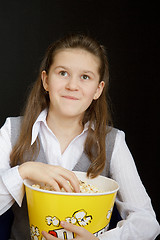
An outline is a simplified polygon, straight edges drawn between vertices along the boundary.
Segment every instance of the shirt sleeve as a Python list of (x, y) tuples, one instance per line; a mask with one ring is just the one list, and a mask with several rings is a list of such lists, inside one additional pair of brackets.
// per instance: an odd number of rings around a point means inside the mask
[(6, 211), (12, 206), (15, 201), (17, 202), (20, 207), (22, 202), (22, 201), (24, 194), (24, 188), (23, 181), (20, 175), (18, 170), (18, 166), (11, 168), (10, 165), (10, 154), (12, 150), (11, 141), (11, 131), (10, 120), (8, 117), (5, 123), (0, 130), (0, 163), (1, 161), (0, 168), (0, 215), (4, 213)]
[(118, 131), (112, 156), (110, 169), (111, 177), (117, 181), (119, 185), (119, 189), (116, 200), (117, 207), (123, 220), (118, 223), (116, 228), (110, 230), (103, 234), (98, 238), (101, 240), (135, 240), (139, 239), (144, 240), (154, 240), (160, 233), (160, 227), (158, 222), (154, 211), (152, 207), (151, 200), (148, 195), (143, 185), (139, 176), (132, 156), (126, 144), (125, 140), (125, 136), (122, 131)]

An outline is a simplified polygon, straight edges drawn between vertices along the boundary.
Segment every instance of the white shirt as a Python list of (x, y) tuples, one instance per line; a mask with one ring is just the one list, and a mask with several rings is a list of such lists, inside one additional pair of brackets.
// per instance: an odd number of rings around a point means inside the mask
[[(108, 231), (100, 236), (99, 239), (104, 240), (153, 240), (160, 232), (160, 227), (151, 204), (150, 198), (147, 194), (138, 174), (133, 158), (126, 144), (124, 132), (118, 130), (111, 160), (110, 169), (111, 177), (117, 181), (120, 187), (118, 197), (116, 201), (121, 215), (124, 220), (120, 221), (115, 229)], [(11, 129), (10, 118), (7, 118), (6, 122), (0, 130), (0, 215), (12, 206), (15, 201), (21, 206), (24, 194), (24, 189), (23, 180), (20, 176), (18, 169), (18, 166), (11, 168), (9, 163), (10, 159), (10, 153), (12, 149), (11, 142)], [(68, 170), (72, 170), (78, 161), (83, 151), (87, 132), (87, 127), (86, 125), (82, 133), (74, 138), (63, 154), (61, 154), (60, 145), (56, 137), (46, 124), (46, 109), (39, 116), (33, 126), (32, 131), (32, 139), (31, 144), (33, 144), (39, 133), (46, 156), (48, 164), (59, 165), (68, 169)], [(54, 145), (54, 148), (50, 147)]]
[(31, 143), (32, 145), (35, 141), (37, 137), (38, 133), (39, 133), (45, 154), (48, 164), (58, 165), (63, 167), (69, 170), (72, 170), (76, 164), (81, 155), (83, 151), (84, 142), (86, 138), (87, 134), (87, 123), (84, 128), (84, 129), (81, 134), (75, 137), (68, 146), (66, 150), (65, 150), (63, 154), (61, 154), (61, 150), (59, 141), (58, 140), (54, 134), (49, 128), (46, 122), (46, 118), (47, 112), (45, 109), (39, 116), (33, 126)]

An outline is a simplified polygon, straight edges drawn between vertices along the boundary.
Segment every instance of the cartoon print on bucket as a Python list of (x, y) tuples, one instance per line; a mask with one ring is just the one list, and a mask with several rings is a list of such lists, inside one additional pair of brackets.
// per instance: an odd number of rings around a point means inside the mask
[(32, 240), (38, 240), (40, 235), (40, 234), (39, 230), (37, 226), (35, 228), (33, 225), (30, 227), (31, 239)]
[[(84, 209), (80, 209), (80, 210), (74, 212), (71, 217), (66, 217), (65, 220), (66, 221), (75, 225), (83, 226), (83, 227), (87, 225), (91, 222), (92, 218), (92, 216), (91, 215), (87, 215), (87, 213)], [(59, 229), (49, 230), (49, 233), (54, 236), (63, 239), (71, 239), (75, 237), (75, 234), (68, 231), (62, 228), (63, 229)], [(58, 227), (60, 226), (60, 220), (56, 216), (52, 217), (53, 216), (47, 216), (45, 220), (46, 220), (47, 225), (52, 225)]]
[(92, 220), (92, 216), (91, 215), (87, 216), (87, 212), (83, 209), (79, 210), (73, 213), (73, 214), (71, 218), (69, 217), (68, 217), (64, 220), (75, 225), (76, 224), (78, 224), (80, 226), (84, 226), (88, 225), (91, 221)]
[[(66, 221), (75, 225), (77, 224), (78, 225), (82, 227), (84, 227), (90, 223), (91, 223), (92, 219), (93, 219), (92, 215), (87, 215), (87, 213), (84, 209), (80, 209), (80, 210), (74, 212), (71, 217), (66, 217), (65, 220)], [(75, 234), (62, 228), (57, 228), (59, 229), (49, 230), (48, 233), (55, 237), (63, 239), (71, 239), (75, 238)], [(50, 216), (46, 216), (45, 220), (46, 224), (50, 226), (52, 225), (55, 227), (59, 227), (60, 225), (60, 221), (61, 221), (58, 217), (54, 216), (55, 217)], [(31, 229), (31, 239), (34, 240), (38, 240), (40, 236), (39, 230), (37, 226), (35, 228), (32, 224)], [(108, 230), (109, 224), (108, 225), (93, 234), (97, 237), (101, 235), (103, 233)], [(112, 212), (112, 207), (108, 212), (106, 217), (108, 220), (111, 216)], [(45, 240), (44, 236), (43, 238), (42, 236), (41, 240)]]
[(108, 211), (106, 218), (108, 219), (106, 220), (108, 220), (112, 219), (111, 218), (113, 207)]
[(48, 224), (50, 227), (51, 223), (53, 226), (59, 227), (60, 225), (60, 221), (56, 216), (52, 217), (53, 216), (47, 216), (46, 219), (47, 226)]
[(33, 186), (34, 182), (28, 179), (24, 180), (26, 191), (27, 203), (29, 219), (31, 230), (31, 240), (45, 240), (41, 233), (43, 230), (49, 233), (62, 239), (71, 239), (75, 238), (74, 233), (67, 231), (61, 227), (60, 222), (65, 221), (84, 228), (96, 236), (100, 236), (103, 232), (107, 231), (109, 224), (113, 207), (115, 202), (116, 194), (119, 188), (118, 183), (111, 179), (101, 176), (99, 176), (94, 179), (87, 179), (86, 173), (80, 172), (75, 172), (78, 178), (85, 182), (89, 184), (95, 185), (97, 188), (102, 189), (103, 193), (75, 193), (57, 192), (34, 188)]

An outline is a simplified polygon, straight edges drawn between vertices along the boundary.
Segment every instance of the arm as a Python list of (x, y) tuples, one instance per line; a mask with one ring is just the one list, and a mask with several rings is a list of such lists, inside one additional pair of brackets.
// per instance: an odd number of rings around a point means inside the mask
[(160, 232), (160, 227), (156, 219), (154, 211), (152, 207), (150, 198), (147, 194), (138, 174), (136, 167), (130, 152), (127, 146), (125, 140), (124, 132), (118, 131), (111, 162), (110, 170), (111, 178), (115, 179), (119, 184), (120, 188), (118, 193), (116, 202), (119, 211), (121, 215), (124, 220), (123, 220), (118, 223), (116, 228), (107, 232), (100, 237), (101, 240), (109, 239), (112, 240), (128, 240), (130, 239), (135, 240), (139, 239), (144, 240), (151, 240), (155, 239)]
[(39, 181), (47, 183), (53, 187), (58, 192), (62, 186), (66, 191), (72, 191), (67, 181), (70, 181), (71, 185), (72, 185), (76, 192), (79, 192), (79, 182), (77, 178), (74, 173), (61, 167), (57, 166), (50, 165), (38, 162), (26, 162), (22, 165), (11, 168), (9, 163), (10, 161), (10, 154), (12, 150), (11, 141), (10, 119), (8, 119), (4, 125), (0, 130), (0, 158), (1, 162), (0, 169), (0, 198), (1, 202), (0, 207), (0, 214), (2, 214), (12, 206), (15, 201), (21, 206), (24, 194), (24, 188), (23, 181), (25, 178), (31, 179), (35, 181)]
[(19, 174), (18, 167), (10, 168), (10, 163), (9, 165), (10, 159), (10, 155), (12, 148), (10, 138), (10, 119), (8, 118), (3, 126), (0, 130), (0, 163), (1, 161), (0, 168), (0, 215), (4, 213), (6, 211), (12, 206), (15, 201), (16, 201), (20, 206), (23, 198), (24, 192), (23, 182)]

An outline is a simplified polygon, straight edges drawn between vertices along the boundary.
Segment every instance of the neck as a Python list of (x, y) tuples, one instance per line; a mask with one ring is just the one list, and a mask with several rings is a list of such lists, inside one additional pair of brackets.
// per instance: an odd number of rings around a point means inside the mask
[(52, 132), (54, 133), (60, 144), (61, 150), (62, 155), (63, 153), (71, 141), (78, 135), (82, 132), (83, 128), (81, 119), (79, 117), (69, 118), (64, 118), (59, 117), (55, 114), (53, 114), (50, 112), (49, 111), (47, 118), (47, 123)]
[(71, 118), (73, 117), (67, 118), (69, 117), (64, 118), (64, 117), (57, 116), (57, 114), (55, 114), (49, 111), (48, 114), (47, 119), (47, 123), (49, 127), (56, 136), (58, 139), (58, 136), (68, 136), (75, 135), (75, 136), (81, 133), (83, 129), (83, 127), (81, 119), (78, 115), (78, 117)]

